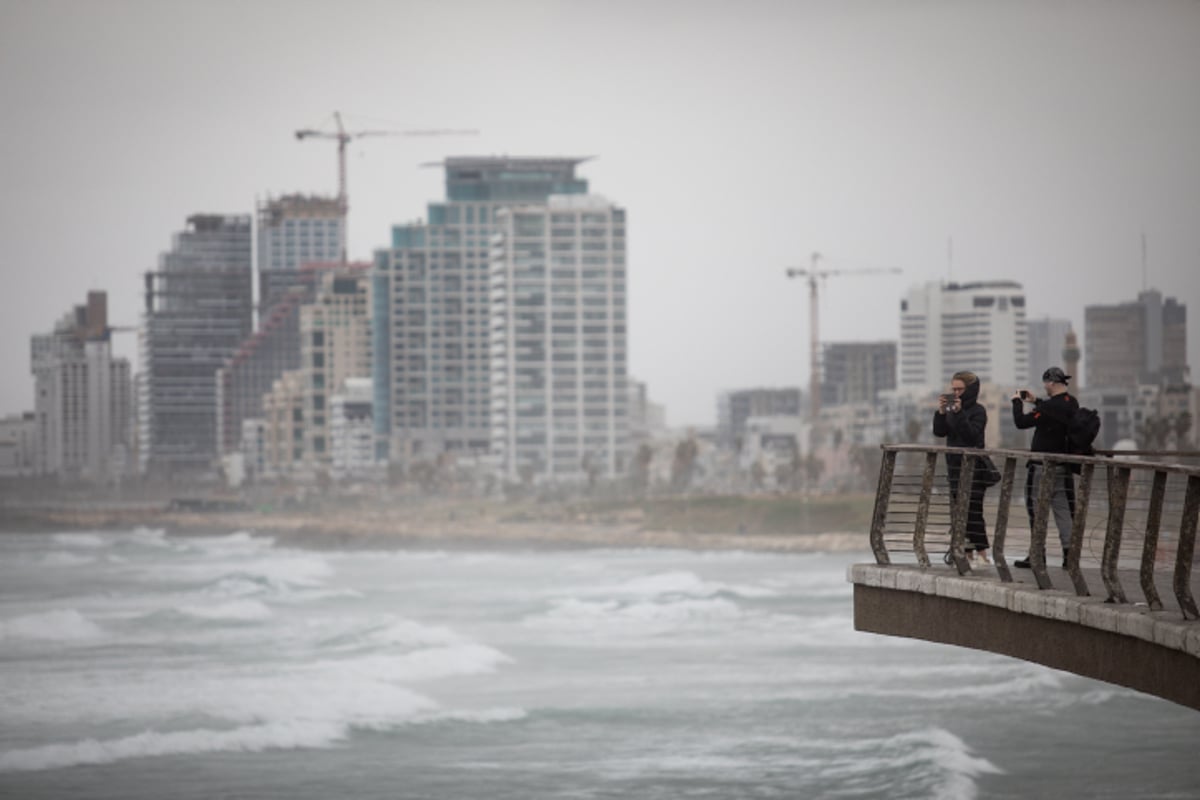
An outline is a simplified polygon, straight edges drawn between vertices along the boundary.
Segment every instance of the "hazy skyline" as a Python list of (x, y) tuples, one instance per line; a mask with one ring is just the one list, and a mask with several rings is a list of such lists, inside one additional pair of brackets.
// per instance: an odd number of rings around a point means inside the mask
[[(28, 337), (46, 331), (90, 289), (106, 290), (113, 324), (136, 325), (142, 305), (141, 280), (193, 212), (253, 213), (256, 198), (297, 192), (333, 195), (336, 189), (336, 144), (294, 139), (297, 128), (332, 128), (332, 111), (342, 111), (349, 129), (476, 128), (479, 137), (362, 139), (349, 150), (350, 257), (363, 260), (389, 242), (391, 225), (424, 217), (426, 203), (443, 197), (442, 170), (419, 166), (452, 155), (593, 156), (577, 170), (593, 190), (628, 210), (630, 370), (666, 408), (671, 425), (713, 424), (719, 390), (808, 384), (808, 287), (783, 275), (819, 250), (831, 268), (900, 267), (904, 275), (832, 277), (822, 288), (822, 341), (897, 339), (899, 299), (911, 285), (930, 280), (1013, 279), (1024, 284), (1030, 317), (1068, 317), (1082, 338), (1084, 305), (1129, 302), (1145, 284), (1189, 305), (1189, 362), (1200, 356), (1200, 3), (698, 2), (323, 3), (0, 2), (0, 99), (8, 113), (3, 146), (4, 335), (0, 343), (0, 415), (33, 409)], [(136, 361), (136, 336), (121, 332), (114, 349)]]

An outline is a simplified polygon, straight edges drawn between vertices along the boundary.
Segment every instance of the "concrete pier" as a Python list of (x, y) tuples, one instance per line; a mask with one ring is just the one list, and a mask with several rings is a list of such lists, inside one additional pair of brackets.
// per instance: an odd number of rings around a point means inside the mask
[[(1015, 657), (1142, 691), (1200, 710), (1200, 621), (1185, 620), (1170, 588), (1170, 574), (1157, 576), (1164, 609), (1152, 612), (1145, 604), (1106, 603), (1104, 596), (1076, 596), (1066, 571), (1052, 567), (1048, 570), (1055, 585), (1064, 589), (1040, 589), (1029, 570), (1014, 570), (1013, 583), (1001, 583), (994, 568), (983, 568), (963, 577), (952, 567), (858, 564), (848, 568), (848, 580), (854, 585), (854, 618), (856, 630), (962, 646)], [(1083, 569), (1090, 586), (1102, 586), (1099, 569)], [(1121, 570), (1122, 580), (1136, 586), (1139, 573)]]

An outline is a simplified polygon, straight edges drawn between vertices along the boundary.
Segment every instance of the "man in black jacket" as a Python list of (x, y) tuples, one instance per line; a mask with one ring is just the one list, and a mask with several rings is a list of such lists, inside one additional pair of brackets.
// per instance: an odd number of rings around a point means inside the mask
[[(1018, 429), (1035, 428), (1030, 451), (1044, 453), (1066, 453), (1068, 424), (1079, 407), (1077, 400), (1068, 393), (1068, 382), (1071, 377), (1058, 367), (1049, 367), (1042, 377), (1048, 397), (1036, 400), (1030, 390), (1021, 390), (1011, 397), (1014, 423)], [(1068, 465), (1056, 465), (1051, 506), (1063, 551), (1063, 567), (1066, 568), (1075, 502), (1073, 476)], [(1044, 467), (1043, 463), (1032, 458), (1028, 461), (1025, 488), (1026, 507), (1032, 529), (1038, 488)], [(1030, 568), (1029, 556), (1015, 562), (1015, 567)], [(1033, 403), (1033, 411), (1025, 412), (1025, 403)]]

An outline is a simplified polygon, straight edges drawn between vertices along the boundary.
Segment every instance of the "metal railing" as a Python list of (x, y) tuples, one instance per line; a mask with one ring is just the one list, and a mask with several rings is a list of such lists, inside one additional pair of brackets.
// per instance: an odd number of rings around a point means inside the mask
[[(1120, 453), (1086, 457), (999, 449), (970, 449), (915, 445), (882, 445), (883, 454), (869, 540), (877, 563), (884, 566), (909, 556), (922, 567), (930, 567), (929, 547), (942, 544), (960, 576), (973, 572), (965, 551), (969, 491), (980, 456), (989, 455), (1001, 473), (1001, 481), (985, 494), (984, 515), (990, 523), (992, 561), (1001, 582), (1014, 582), (1005, 554), (1006, 546), (1024, 544), (1038, 589), (1054, 589), (1046, 561), (1046, 539), (1058, 464), (1075, 469), (1075, 505), (1065, 568), (1077, 596), (1091, 595), (1081, 564), (1098, 565), (1108, 602), (1130, 603), (1118, 572), (1119, 564), (1137, 558), (1140, 589), (1150, 611), (1164, 609), (1155, 581), (1156, 571), (1173, 570), (1172, 589), (1184, 619), (1200, 619), (1200, 612), (1190, 589), (1200, 501), (1200, 466), (1157, 460), (1139, 460)], [(1031, 462), (1045, 465), (1026, 505), (1025, 480), (1018, 491), (1014, 486), (1019, 468)], [(945, 454), (962, 455), (958, 491), (951, 496), (945, 470)], [(1171, 453), (1157, 453), (1147, 457), (1176, 460)]]

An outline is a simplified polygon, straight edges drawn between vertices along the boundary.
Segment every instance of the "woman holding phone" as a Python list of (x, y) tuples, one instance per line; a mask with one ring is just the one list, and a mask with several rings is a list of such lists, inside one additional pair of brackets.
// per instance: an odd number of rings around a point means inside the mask
[[(946, 439), (947, 447), (981, 448), (985, 447), (985, 431), (987, 423), (987, 410), (977, 402), (980, 388), (978, 377), (970, 371), (960, 371), (951, 376), (950, 393), (941, 395), (933, 419), (933, 436)], [(981, 463), (976, 461), (968, 506), (965, 548), (970, 559), (982, 564), (990, 563), (987, 552), (989, 545), (983, 513), (983, 500), (986, 487)], [(951, 502), (957, 498), (962, 457), (958, 454), (947, 454), (946, 458)], [(945, 562), (951, 563), (950, 552), (946, 553)]]

